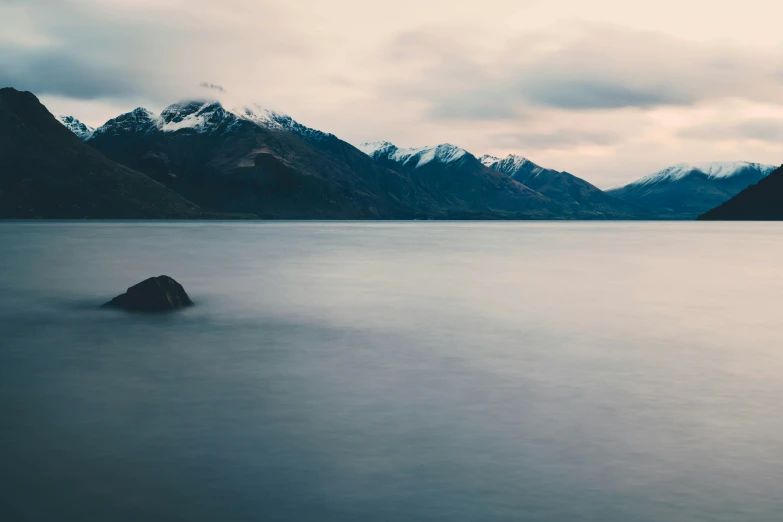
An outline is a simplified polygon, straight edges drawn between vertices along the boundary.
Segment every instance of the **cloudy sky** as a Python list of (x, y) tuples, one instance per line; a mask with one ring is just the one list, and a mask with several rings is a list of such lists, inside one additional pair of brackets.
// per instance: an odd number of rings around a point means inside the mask
[[(602, 187), (616, 185), (674, 163), (733, 159), (783, 164), (783, 1), (645, 0), (398, 0), (391, 2), (363, 0), (0, 0), (0, 84), (34, 91), (53, 112), (72, 114), (93, 126), (140, 105), (157, 111), (176, 100), (213, 94), (233, 103), (252, 101), (288, 114), (307, 125), (331, 132), (352, 143), (386, 139), (403, 147), (452, 142), (476, 154), (521, 154), (542, 165), (575, 173)], [(199, 87), (203, 81), (224, 87), (224, 93)]]

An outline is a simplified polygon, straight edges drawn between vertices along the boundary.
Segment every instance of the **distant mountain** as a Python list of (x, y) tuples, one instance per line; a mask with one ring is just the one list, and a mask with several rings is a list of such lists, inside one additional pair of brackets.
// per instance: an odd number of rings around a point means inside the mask
[(64, 125), (81, 139), (86, 140), (91, 137), (95, 130), (94, 128), (86, 125), (72, 116), (67, 116), (59, 115), (55, 117)]
[(756, 184), (748, 187), (726, 202), (698, 217), (699, 220), (741, 220), (776, 221), (783, 220), (783, 166), (775, 170)]
[(650, 211), (636, 205), (611, 196), (584, 180), (569, 173), (544, 168), (521, 156), (511, 154), (503, 159), (489, 155), (481, 156), (480, 161), (486, 166), (504, 173), (530, 188), (554, 200), (584, 212), (590, 212), (602, 217), (633, 218), (650, 217)]
[(358, 148), (380, 165), (406, 172), (418, 183), (426, 187), (434, 197), (441, 199), (460, 212), (469, 213), (484, 210), (509, 218), (543, 218), (574, 217), (573, 211), (503, 174), (482, 164), (476, 157), (459, 147), (449, 144), (415, 148), (399, 148), (388, 141), (359, 144)]
[(111, 161), (94, 149), (86, 145), (72, 132), (51, 115), (32, 93), (3, 87), (0, 91), (0, 218), (175, 218), (208, 217), (198, 207), (147, 176)]
[(757, 183), (775, 169), (775, 166), (746, 162), (715, 162), (700, 165), (682, 164), (674, 165), (624, 186), (606, 191), (609, 195), (646, 207), (667, 217), (692, 219), (728, 200), (750, 185)]
[(543, 168), (519, 156), (511, 155), (504, 159), (486, 155), (479, 159), (465, 150), (450, 144), (442, 144), (434, 147), (400, 148), (387, 141), (362, 143), (358, 147), (376, 161), (391, 168), (403, 168), (413, 173), (417, 179), (431, 179), (454, 180), (454, 172), (469, 172), (471, 180), (485, 175), (508, 184), (499, 173), (532, 191), (546, 197), (550, 202), (550, 211), (559, 217), (590, 219), (599, 218), (613, 219), (643, 217), (650, 213), (639, 207), (604, 194), (601, 190), (570, 174)]

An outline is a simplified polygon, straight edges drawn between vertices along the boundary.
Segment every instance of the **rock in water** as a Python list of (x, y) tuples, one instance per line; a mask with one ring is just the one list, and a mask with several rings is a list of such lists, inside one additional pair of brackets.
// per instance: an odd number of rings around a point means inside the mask
[(126, 293), (118, 296), (101, 306), (104, 307), (121, 308), (127, 310), (155, 312), (173, 310), (194, 305), (182, 286), (171, 277), (163, 275), (158, 277), (153, 277), (139, 283), (127, 289)]

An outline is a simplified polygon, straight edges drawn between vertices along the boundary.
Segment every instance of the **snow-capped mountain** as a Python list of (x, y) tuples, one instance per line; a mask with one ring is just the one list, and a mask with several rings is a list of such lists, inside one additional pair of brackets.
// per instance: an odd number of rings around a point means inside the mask
[(684, 163), (671, 166), (643, 177), (624, 186), (608, 189), (607, 193), (654, 210), (667, 213), (672, 217), (693, 218), (723, 203), (750, 185), (757, 183), (774, 170), (775, 166), (742, 161), (688, 164)]
[(560, 213), (569, 215), (570, 209), (563, 208), (557, 203), (502, 173), (486, 167), (473, 155), (460, 147), (446, 143), (434, 146), (401, 148), (387, 141), (361, 143), (357, 148), (375, 161), (378, 165), (405, 174), (418, 186), (425, 187), (426, 191), (453, 209), (454, 215), (477, 217), (494, 214), (511, 218), (534, 214), (544, 217), (553, 217)]
[(762, 177), (767, 175), (776, 168), (775, 166), (743, 161), (736, 161), (732, 162), (714, 162), (698, 164), (682, 163), (667, 167), (624, 186), (624, 187), (641, 186), (649, 186), (676, 181), (694, 175), (702, 175), (712, 180), (724, 179), (744, 175), (749, 171), (756, 172)]
[(333, 136), (302, 125), (286, 115), (267, 109), (255, 104), (237, 107), (225, 107), (222, 103), (212, 100), (192, 100), (176, 103), (168, 106), (158, 115), (144, 108), (138, 108), (108, 121), (96, 130), (90, 137), (111, 136), (126, 134), (146, 134), (158, 132), (170, 133), (211, 134), (223, 134), (232, 132), (240, 126), (248, 124), (256, 125), (266, 129), (291, 132), (308, 141), (319, 142)]
[(505, 158), (500, 158), (486, 154), (480, 158), (481, 163), (488, 167), (506, 174), (513, 177), (521, 177), (520, 175), (524, 173), (529, 176), (538, 174), (551, 169), (546, 169), (534, 163), (528, 159), (522, 156), (510, 154)]
[(205, 208), (234, 213), (251, 213), (264, 218), (353, 219), (435, 217), (447, 215), (453, 208), (436, 200), (442, 195), (426, 190), (422, 184), (415, 184), (406, 176), (378, 165), (356, 148), (331, 134), (304, 126), (286, 115), (254, 105), (231, 107), (218, 102), (197, 100), (171, 104), (157, 115), (143, 108), (115, 117), (99, 128), (87, 143), (111, 159), (148, 175)]
[(56, 119), (81, 139), (85, 140), (92, 136), (95, 131), (93, 127), (88, 126), (72, 116), (66, 115), (56, 115)]
[[(410, 171), (415, 179), (437, 183), (438, 187), (453, 187), (462, 180), (466, 182), (466, 190), (468, 180), (483, 179), (487, 185), (508, 185), (509, 189), (523, 187), (531, 193), (548, 199), (562, 217), (603, 218), (619, 218), (648, 217), (648, 212), (636, 206), (609, 196), (587, 182), (567, 173), (544, 168), (521, 156), (511, 155), (503, 159), (488, 155), (478, 158), (464, 149), (450, 144), (443, 144), (431, 147), (399, 148), (386, 140), (359, 144), (358, 148), (380, 164)], [(465, 190), (465, 197), (473, 197), (479, 186), (471, 186), (470, 191)]]
[(159, 130), (160, 126), (160, 118), (151, 111), (144, 108), (139, 107), (130, 112), (122, 114), (108, 121), (93, 132), (89, 139), (94, 139), (105, 136), (115, 136), (129, 134), (148, 134)]
[(468, 152), (461, 148), (450, 144), (442, 144), (430, 147), (408, 148), (401, 149), (386, 141), (361, 143), (357, 148), (375, 160), (384, 159), (392, 161), (411, 168), (420, 168), (431, 162), (442, 164), (452, 163), (469, 154)]
[(607, 196), (591, 185), (571, 175), (538, 166), (523, 157), (513, 156), (504, 159), (485, 157), (481, 161), (466, 150), (451, 144), (402, 149), (389, 142), (363, 143), (357, 149), (332, 135), (300, 124), (291, 117), (253, 104), (233, 107), (214, 100), (191, 100), (169, 105), (158, 114), (141, 107), (107, 121), (87, 138), (87, 143), (111, 159), (154, 178), (204, 208), (225, 212), (250, 213), (267, 217), (350, 218), (379, 217), (522, 218), (545, 217), (620, 218), (637, 217), (633, 206)]
[(481, 163), (490, 168), (502, 172), (532, 189), (537, 191), (554, 200), (570, 206), (581, 211), (586, 211), (621, 217), (648, 217), (643, 209), (608, 195), (596, 187), (584, 180), (568, 173), (542, 167), (522, 156), (511, 154), (505, 158), (501, 158), (489, 155), (485, 155), (480, 158)]

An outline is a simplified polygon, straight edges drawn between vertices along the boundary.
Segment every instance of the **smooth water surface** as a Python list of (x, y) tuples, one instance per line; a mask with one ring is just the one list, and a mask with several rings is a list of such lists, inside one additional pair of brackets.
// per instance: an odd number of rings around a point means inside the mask
[[(783, 503), (783, 225), (698, 223), (46, 223), (0, 223), (0, 517), (10, 521), (544, 521), (548, 522), (781, 521)], [(184, 285), (198, 306), (161, 317), (102, 310), (96, 307), (144, 278), (168, 274)]]

